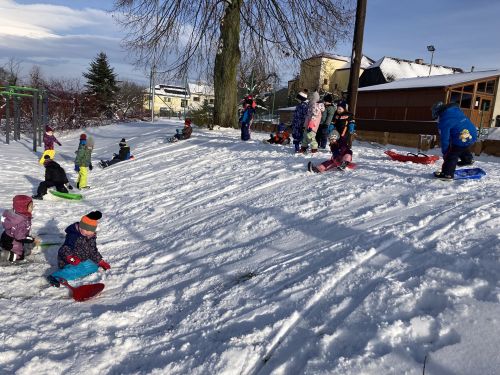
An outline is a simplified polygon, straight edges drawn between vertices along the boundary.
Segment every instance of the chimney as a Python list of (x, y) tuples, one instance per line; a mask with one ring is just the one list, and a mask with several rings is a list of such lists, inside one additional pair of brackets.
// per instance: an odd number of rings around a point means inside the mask
[(424, 64), (424, 60), (421, 58), (417, 58), (416, 60), (415, 58), (415, 63), (423, 65)]
[(476, 67), (472, 66), (471, 68), (471, 72), (474, 72), (474, 68)]

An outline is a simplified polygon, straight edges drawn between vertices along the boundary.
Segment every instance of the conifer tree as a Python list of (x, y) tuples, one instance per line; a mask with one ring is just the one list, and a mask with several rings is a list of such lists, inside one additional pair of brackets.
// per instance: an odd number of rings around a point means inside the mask
[(108, 62), (106, 54), (104, 52), (100, 52), (96, 58), (91, 63), (87, 73), (82, 74), (87, 80), (87, 84), (85, 85), (88, 94), (95, 96), (99, 111), (106, 114), (107, 116), (111, 116), (116, 99), (116, 95), (118, 88), (116, 78), (113, 68), (111, 68)]

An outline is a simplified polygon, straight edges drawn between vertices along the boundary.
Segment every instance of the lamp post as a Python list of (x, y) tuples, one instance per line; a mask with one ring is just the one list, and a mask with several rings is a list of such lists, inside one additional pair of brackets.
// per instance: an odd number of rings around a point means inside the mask
[(428, 47), (427, 45), (427, 49), (430, 53), (431, 51), (431, 59), (429, 71), (429, 77), (431, 74), (431, 72), (433, 60), (433, 55), (435, 51), (435, 47), (433, 45), (429, 45)]

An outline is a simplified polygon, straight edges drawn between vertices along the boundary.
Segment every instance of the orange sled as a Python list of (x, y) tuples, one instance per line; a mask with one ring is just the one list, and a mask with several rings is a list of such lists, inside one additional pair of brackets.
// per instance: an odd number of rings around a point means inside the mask
[(409, 153), (406, 155), (399, 154), (393, 151), (388, 150), (383, 153), (388, 155), (392, 160), (403, 162), (410, 162), (422, 164), (434, 164), (438, 159), (439, 161), (439, 156), (433, 155), (428, 155), (421, 153), (416, 154), (412, 153)]

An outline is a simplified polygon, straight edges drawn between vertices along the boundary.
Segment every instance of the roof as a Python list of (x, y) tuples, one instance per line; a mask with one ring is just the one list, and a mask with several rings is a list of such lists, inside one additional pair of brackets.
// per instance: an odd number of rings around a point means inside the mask
[(449, 74), (426, 77), (420, 77), (403, 79), (383, 84), (365, 87), (359, 89), (360, 92), (393, 90), (402, 89), (438, 87), (446, 87), (460, 84), (488, 78), (494, 78), (500, 76), (500, 70), (491, 70), (487, 71), (482, 71), (463, 73)]
[[(351, 62), (350, 64), (351, 59), (350, 57), (322, 52), (318, 54), (314, 55), (309, 58), (305, 59), (304, 61), (315, 58), (325, 58), (337, 60), (347, 62), (339, 68), (342, 69), (346, 69), (350, 68)], [(373, 64), (374, 60), (370, 59), (364, 55), (362, 57), (361, 64), (361, 68), (364, 69), (368, 68), (369, 66)]]
[(204, 95), (209, 96), (213, 96), (214, 94), (214, 88), (211, 86), (205, 84), (199, 83), (188, 83), (189, 91), (192, 94)]
[(431, 76), (457, 73), (461, 73), (464, 71), (459, 68), (440, 65), (432, 64), (432, 69), (430, 64), (418, 63), (414, 61), (407, 60), (384, 56), (384, 57), (372, 64), (367, 70), (379, 68), (386, 81), (389, 82), (405, 78), (422, 77), (428, 77), (431, 72)]

